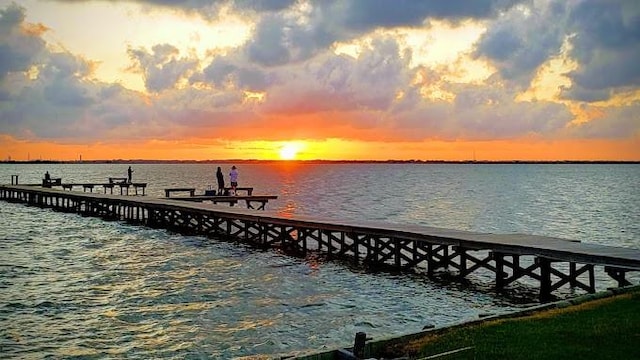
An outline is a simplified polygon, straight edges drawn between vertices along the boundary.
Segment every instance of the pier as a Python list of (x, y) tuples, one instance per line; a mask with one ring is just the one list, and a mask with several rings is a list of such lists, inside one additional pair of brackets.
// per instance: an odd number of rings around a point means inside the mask
[(601, 269), (620, 286), (630, 285), (625, 275), (632, 271), (640, 271), (640, 249), (625, 248), (583, 243), (578, 241), (534, 235), (480, 233), (422, 226), (297, 216), (286, 217), (271, 213), (229, 207), (225, 209), (201, 202), (211, 199), (167, 198), (137, 197), (86, 192), (77, 192), (23, 185), (0, 185), (0, 200), (22, 203), (67, 212), (165, 229), (188, 235), (199, 235), (246, 243), (259, 248), (277, 248), (286, 253), (297, 256), (305, 256), (311, 253), (319, 254), (329, 259), (341, 259), (360, 265), (424, 272), (428, 277), (440, 270), (452, 271), (461, 279), (480, 269), (489, 271), (494, 274), (496, 288), (503, 289), (521, 279), (527, 278), (539, 283), (539, 297), (542, 302), (551, 300), (555, 291), (564, 286), (578, 288), (591, 293), (595, 292), (595, 268)]

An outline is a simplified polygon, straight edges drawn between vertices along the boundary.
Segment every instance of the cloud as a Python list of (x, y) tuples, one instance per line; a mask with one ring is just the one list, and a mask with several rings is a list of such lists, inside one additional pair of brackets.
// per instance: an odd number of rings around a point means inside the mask
[[(373, 40), (371, 46), (363, 51), (357, 59), (345, 55), (337, 56), (331, 52), (327, 52), (302, 66), (294, 67), (278, 73), (278, 85), (273, 87), (269, 93), (263, 110), (269, 113), (336, 111), (342, 110), (375, 111), (388, 111), (398, 92), (403, 90), (411, 80), (411, 73), (407, 67), (411, 57), (401, 57), (398, 42), (390, 38), (381, 37)], [(292, 90), (296, 97), (291, 96)]]
[(236, 7), (240, 9), (251, 9), (255, 11), (278, 11), (286, 9), (290, 7), (295, 4), (297, 0), (234, 0), (233, 2)]
[(31, 64), (44, 48), (45, 42), (38, 36), (25, 31), (21, 27), (25, 18), (25, 9), (13, 3), (9, 5), (4, 9), (0, 9), (0, 82), (11, 72), (22, 71), (28, 70)]
[(333, 8), (338, 16), (338, 12), (345, 14), (341, 17), (343, 26), (353, 29), (365, 31), (380, 27), (386, 28), (412, 26), (419, 26), (428, 18), (455, 20), (470, 18), (476, 19), (493, 17), (500, 11), (504, 11), (522, 1), (482, 0), (469, 1), (463, 0), (450, 0), (446, 1), (432, 0), (419, 1), (409, 0), (355, 0), (338, 2)]
[(134, 69), (142, 73), (145, 81), (145, 85), (147, 89), (154, 92), (158, 92), (172, 88), (182, 79), (186, 78), (191, 71), (198, 65), (198, 61), (184, 57), (178, 59), (179, 51), (175, 46), (167, 44), (161, 44), (152, 46), (151, 53), (142, 48), (128, 50), (129, 56), (135, 62)]
[(287, 40), (285, 30), (287, 26), (286, 22), (282, 17), (278, 16), (267, 15), (257, 24), (255, 34), (252, 40), (247, 45), (246, 49), (248, 57), (251, 61), (266, 66), (283, 65), (289, 62), (291, 58), (290, 49), (284, 44)]
[(529, 5), (523, 5), (512, 8), (489, 25), (487, 31), (478, 43), (474, 56), (486, 58), (496, 67), (503, 78), (516, 83), (525, 89), (542, 64), (551, 58), (560, 55), (565, 41), (569, 44), (568, 58), (576, 63), (577, 68), (566, 74), (573, 85), (563, 89), (562, 96), (568, 99), (592, 102), (609, 99), (614, 93), (627, 90), (640, 84), (640, 67), (636, 65), (640, 56), (640, 4), (634, 0), (601, 1), (597, 0), (567, 1), (552, 0), (554, 1), (534, 1)]
[[(638, 16), (634, 9), (626, 11), (627, 2), (594, 2), (486, 1), (463, 2), (417, 1), (336, 1), (306, 2), (249, 0), (233, 2), (234, 9), (244, 9), (255, 22), (254, 34), (246, 43), (234, 48), (212, 49), (201, 58), (180, 52), (175, 44), (166, 43), (118, 49), (134, 63), (130, 69), (142, 76), (147, 92), (132, 91), (117, 83), (103, 83), (94, 78), (95, 63), (69, 51), (53, 51), (44, 40), (45, 28), (26, 25), (24, 9), (12, 4), (0, 12), (0, 62), (0, 133), (22, 138), (43, 138), (82, 142), (136, 139), (176, 139), (186, 137), (206, 139), (279, 139), (296, 138), (317, 139), (338, 138), (371, 141), (393, 141), (514, 139), (532, 135), (547, 139), (563, 137), (623, 137), (638, 133), (638, 105), (601, 108), (602, 117), (588, 123), (576, 124), (566, 102), (516, 100), (543, 64), (560, 54), (564, 44), (570, 43), (568, 54), (577, 64), (576, 70), (567, 74), (574, 84), (563, 91), (564, 96), (590, 101), (609, 97), (618, 90), (637, 89), (635, 28)], [(465, 64), (464, 54), (446, 66), (413, 65), (416, 55), (393, 31), (377, 31), (382, 28), (417, 26), (434, 17), (454, 21), (471, 18), (482, 19), (487, 30), (476, 45), (473, 56), (489, 61), (498, 72), (489, 78), (466, 84), (449, 76)], [(145, 1), (147, 5), (206, 11), (230, 3), (203, 1)], [(353, 55), (335, 54), (334, 42), (355, 40), (360, 48)], [(440, 91), (448, 95), (440, 98), (433, 91)]]
[(551, 1), (549, 2), (533, 2), (534, 6), (526, 7), (515, 7), (491, 23), (486, 33), (481, 37), (474, 55), (478, 57), (485, 57), (495, 65), (503, 78), (519, 85), (524, 88), (528, 86), (539, 67), (551, 57), (559, 54), (565, 37), (562, 25), (566, 16), (565, 1)]
[(573, 125), (570, 129), (572, 136), (580, 138), (590, 138), (592, 139), (599, 138), (622, 139), (640, 135), (640, 101), (636, 101), (630, 104), (624, 106), (604, 107), (595, 107), (588, 105), (582, 105), (591, 108), (601, 115), (590, 121)]
[(273, 82), (268, 72), (257, 66), (241, 61), (240, 58), (233, 55), (221, 56), (214, 58), (210, 64), (204, 69), (200, 75), (196, 74), (191, 79), (192, 82), (203, 81), (209, 83), (219, 88), (240, 89), (255, 92), (265, 91)]
[(571, 41), (573, 47), (570, 54), (579, 64), (578, 68), (568, 74), (573, 83), (572, 87), (564, 92), (564, 96), (571, 99), (586, 101), (606, 100), (618, 89), (640, 86), (640, 67), (638, 63), (640, 59), (640, 3), (633, 0), (620, 0), (618, 1), (586, 1), (578, 2), (571, 12), (568, 25), (573, 34)]
[(455, 90), (456, 94), (454, 117), (455, 121), (453, 128), (465, 138), (473, 137), (477, 139), (503, 139), (533, 134), (554, 137), (571, 122), (573, 116), (565, 105), (547, 101), (519, 101), (515, 99), (513, 89), (495, 84), (487, 86), (470, 85), (466, 84)]

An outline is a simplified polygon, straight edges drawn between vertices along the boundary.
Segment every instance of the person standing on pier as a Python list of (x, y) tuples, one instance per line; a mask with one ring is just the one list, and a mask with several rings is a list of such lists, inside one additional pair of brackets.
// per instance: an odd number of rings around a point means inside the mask
[(132, 175), (133, 171), (131, 167), (132, 166), (129, 166), (127, 171), (128, 173), (128, 183), (132, 183)]
[(230, 183), (233, 193), (232, 195), (235, 195), (236, 189), (238, 185), (238, 172), (236, 166), (234, 166), (236, 165), (232, 166), (230, 174), (229, 173), (230, 179)]
[(217, 170), (216, 175), (218, 188), (217, 193), (219, 195), (224, 195), (224, 186), (225, 188), (224, 176), (222, 172), (221, 167), (218, 167)]

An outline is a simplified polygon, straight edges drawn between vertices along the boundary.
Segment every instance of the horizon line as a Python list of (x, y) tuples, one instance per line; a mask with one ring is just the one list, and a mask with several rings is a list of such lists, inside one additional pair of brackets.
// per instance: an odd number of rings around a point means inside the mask
[(61, 163), (124, 163), (138, 164), (149, 163), (257, 163), (364, 163), (396, 163), (400, 164), (404, 163), (421, 164), (547, 164), (625, 164), (640, 164), (640, 160), (433, 160), (420, 160), (416, 159), (402, 160), (395, 159), (381, 160), (350, 160), (346, 159), (340, 160), (316, 159), (293, 159), (289, 160), (279, 159), (211, 159), (199, 160), (191, 159), (187, 160), (167, 159), (115, 159), (77, 160), (39, 160), (0, 160), (0, 164), (33, 164), (44, 163), (48, 164)]

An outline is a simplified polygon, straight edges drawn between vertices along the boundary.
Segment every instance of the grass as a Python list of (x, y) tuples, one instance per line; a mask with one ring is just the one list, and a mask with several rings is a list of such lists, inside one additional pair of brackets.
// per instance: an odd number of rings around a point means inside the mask
[(455, 328), (442, 332), (434, 333), (407, 343), (389, 346), (384, 352), (385, 358), (401, 357), (422, 358), (460, 348), (473, 347), (473, 349), (445, 358), (449, 359), (631, 359), (640, 359), (640, 291), (634, 292), (559, 309), (549, 310), (525, 317), (489, 321), (485, 323)]

